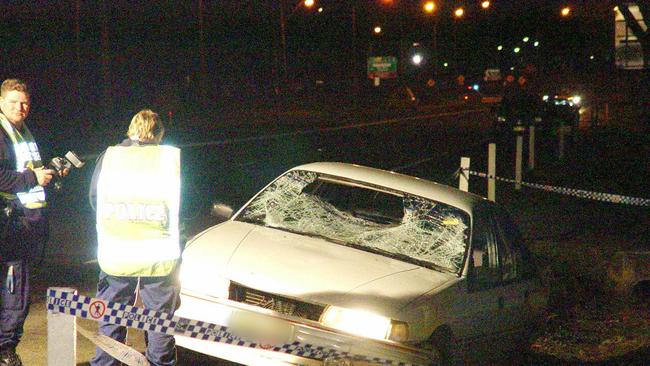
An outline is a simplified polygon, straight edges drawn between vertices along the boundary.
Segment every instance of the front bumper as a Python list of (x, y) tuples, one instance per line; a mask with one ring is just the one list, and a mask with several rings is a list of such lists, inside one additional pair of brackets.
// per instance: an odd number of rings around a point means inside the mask
[(182, 336), (175, 336), (177, 345), (198, 352), (233, 362), (249, 365), (314, 365), (337, 366), (396, 365), (427, 365), (431, 363), (428, 352), (389, 341), (373, 340), (340, 332), (323, 326), (316, 322), (288, 316), (272, 311), (224, 299), (209, 297), (185, 291), (181, 295), (181, 306), (174, 314), (178, 316), (225, 326), (236, 335), (247, 341), (236, 345), (237, 341), (225, 339), (218, 341), (209, 341)]

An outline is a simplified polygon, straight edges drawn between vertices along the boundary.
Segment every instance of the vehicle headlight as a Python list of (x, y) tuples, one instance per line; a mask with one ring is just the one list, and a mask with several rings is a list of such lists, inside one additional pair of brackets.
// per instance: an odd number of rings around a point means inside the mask
[(503, 116), (497, 116), (497, 121), (500, 122), (505, 122), (506, 120), (507, 119)]
[(581, 101), (581, 97), (579, 95), (575, 95), (571, 97), (571, 101), (574, 103), (572, 104), (579, 105)]
[(407, 323), (396, 321), (367, 311), (354, 309), (349, 309), (333, 306), (329, 306), (322, 315), (320, 322), (324, 325), (357, 335), (369, 338), (378, 339), (387, 339), (400, 342), (404, 341), (408, 339), (408, 327)]
[(212, 275), (205, 271), (202, 266), (192, 266), (185, 264), (181, 264), (180, 275), (179, 275), (182, 288), (199, 293), (210, 296), (228, 299), (230, 281), (221, 277)]

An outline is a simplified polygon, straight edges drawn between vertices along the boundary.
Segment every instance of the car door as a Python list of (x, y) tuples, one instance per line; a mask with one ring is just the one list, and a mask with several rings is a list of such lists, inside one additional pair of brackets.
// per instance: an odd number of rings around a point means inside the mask
[(500, 264), (502, 275), (503, 300), (502, 315), (509, 320), (504, 331), (511, 332), (518, 332), (526, 329), (531, 320), (531, 314), (528, 308), (529, 297), (537, 285), (535, 268), (530, 255), (525, 246), (521, 235), (515, 224), (507, 213), (498, 207), (494, 207), (492, 218), (493, 226), (496, 231), (500, 258)]
[(469, 298), (474, 298), (477, 304), (482, 304), (483, 309), (475, 312), (472, 321), (473, 327), (479, 331), (475, 333), (481, 338), (475, 340), (474, 345), (479, 347), (473, 353), (482, 349), (482, 357), (495, 357), (509, 350), (519, 338), (518, 332), (527, 320), (525, 307), (528, 290), (527, 272), (523, 263), (523, 255), (520, 249), (519, 236), (515, 226), (499, 208), (493, 205), (486, 205), (475, 211), (472, 240), (472, 247), (470, 252), (468, 280)]

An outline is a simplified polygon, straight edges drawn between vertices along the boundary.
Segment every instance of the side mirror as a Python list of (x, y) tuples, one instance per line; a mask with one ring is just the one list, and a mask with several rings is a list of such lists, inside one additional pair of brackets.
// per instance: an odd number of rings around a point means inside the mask
[(227, 205), (222, 203), (214, 202), (212, 205), (211, 211), (210, 211), (212, 216), (219, 219), (226, 220), (230, 219), (234, 213), (232, 208), (231, 207)]

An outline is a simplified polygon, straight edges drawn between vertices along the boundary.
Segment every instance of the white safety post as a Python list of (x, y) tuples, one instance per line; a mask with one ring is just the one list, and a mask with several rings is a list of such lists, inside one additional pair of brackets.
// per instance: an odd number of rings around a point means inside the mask
[[(72, 366), (76, 365), (76, 317), (66, 314), (47, 312), (47, 366)], [(48, 289), (48, 294), (50, 290), (70, 292), (76, 294), (76, 289), (68, 288), (61, 288), (56, 287)]]
[(523, 146), (523, 137), (522, 133), (517, 133), (516, 138), (516, 146), (515, 169), (515, 189), (520, 191), (521, 187), (522, 176)]
[(470, 157), (461, 157), (459, 180), (459, 189), (468, 193), (469, 179)]
[(488, 181), (487, 179), (488, 185), (488, 199), (494, 202), (495, 201), (496, 175), (496, 144), (491, 142), (488, 146)]
[(565, 127), (563, 122), (561, 122), (558, 131), (558, 139), (559, 137), (558, 146), (558, 157), (561, 161), (562, 160), (564, 159), (565, 139)]
[(529, 147), (528, 162), (528, 166), (529, 170), (534, 170), (535, 164), (535, 128), (532, 124), (529, 128)]

